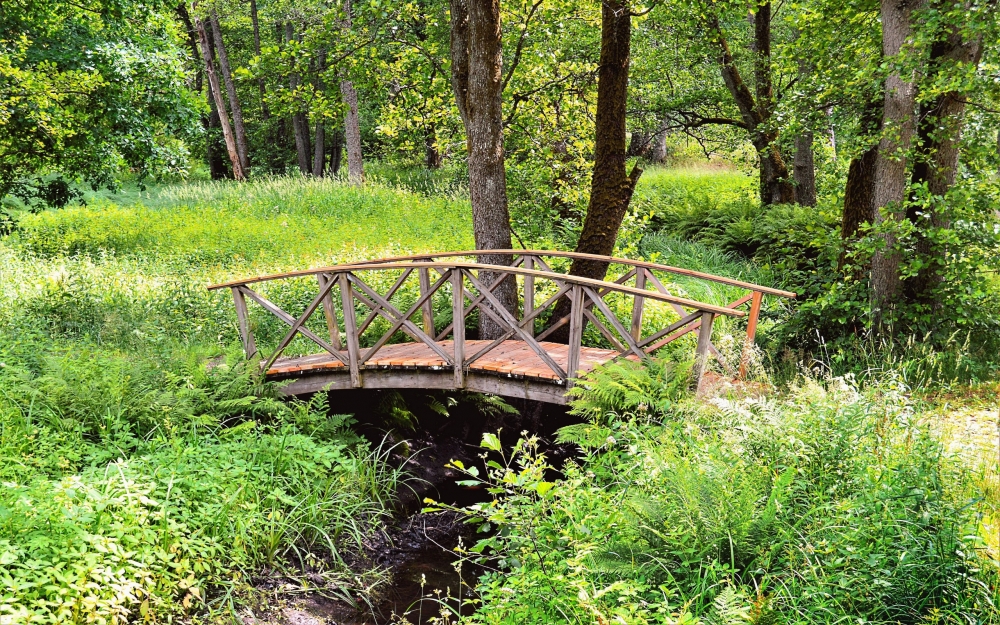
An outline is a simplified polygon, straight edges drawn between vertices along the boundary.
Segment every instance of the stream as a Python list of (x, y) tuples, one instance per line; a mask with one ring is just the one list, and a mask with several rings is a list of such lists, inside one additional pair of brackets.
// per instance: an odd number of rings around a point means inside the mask
[(244, 622), (272, 625), (371, 625), (443, 623), (455, 622), (455, 614), (471, 615), (476, 606), (461, 601), (474, 597), (474, 588), (483, 568), (465, 561), (457, 571), (458, 558), (453, 549), (461, 542), (470, 547), (477, 538), (457, 513), (422, 513), (424, 497), (459, 507), (487, 500), (491, 495), (484, 489), (460, 487), (455, 482), (463, 477), (444, 467), (452, 459), (460, 460), (468, 466), (475, 465), (484, 473), (480, 444), (483, 432), (499, 433), (505, 450), (513, 446), (524, 431), (538, 436), (551, 463), (557, 467), (576, 450), (568, 446), (555, 445), (554, 434), (562, 426), (580, 422), (563, 407), (524, 400), (510, 400), (518, 414), (484, 414), (475, 401), (461, 401), (450, 409), (447, 417), (430, 408), (427, 392), (404, 393), (399, 396), (416, 417), (416, 429), (394, 428), (372, 410), (372, 406), (385, 406), (387, 391), (337, 391), (336, 412), (356, 414), (359, 421), (355, 428), (375, 446), (385, 438), (389, 444), (407, 442), (395, 447), (390, 461), (403, 465), (414, 480), (399, 492), (400, 511), (383, 536), (375, 538), (364, 561), (352, 563), (354, 570), (377, 567), (391, 571), (391, 583), (376, 594), (374, 605), (355, 605), (318, 596), (297, 597), (273, 619)]

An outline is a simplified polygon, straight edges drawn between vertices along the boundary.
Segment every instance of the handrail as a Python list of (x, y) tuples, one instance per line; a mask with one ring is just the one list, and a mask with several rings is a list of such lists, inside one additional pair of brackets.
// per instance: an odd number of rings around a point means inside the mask
[(535, 270), (518, 267), (471, 263), (401, 262), (378, 262), (335, 266), (297, 271), (223, 283), (209, 286), (209, 290), (228, 288), (277, 279), (293, 278), (350, 271), (371, 271), (391, 269), (450, 269), (483, 270), (495, 273), (504, 273), (563, 281), (570, 284), (620, 292), (646, 299), (661, 301), (715, 314), (736, 317), (746, 316), (745, 312), (657, 292), (631, 287), (621, 284), (560, 273)]
[(501, 255), (544, 256), (597, 261), (655, 270), (705, 280), (767, 294), (788, 298), (797, 298), (796, 293), (696, 271), (652, 262), (582, 253), (544, 250), (512, 249), (498, 250), (470, 250), (450, 252), (437, 252), (384, 258), (313, 269), (251, 277), (243, 280), (227, 282), (210, 286), (209, 290), (230, 287), (237, 284), (248, 284), (270, 280), (342, 270), (347, 267), (415, 261), (437, 258), (444, 258), (466, 256)]

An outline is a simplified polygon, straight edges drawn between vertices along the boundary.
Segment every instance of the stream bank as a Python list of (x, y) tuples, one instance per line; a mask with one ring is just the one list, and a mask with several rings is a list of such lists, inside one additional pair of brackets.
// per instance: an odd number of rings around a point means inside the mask
[[(444, 466), (453, 459), (485, 471), (480, 444), (484, 432), (498, 433), (504, 448), (511, 448), (522, 435), (537, 435), (554, 467), (576, 452), (573, 446), (555, 444), (555, 432), (560, 428), (580, 421), (564, 407), (525, 400), (506, 400), (516, 412), (506, 412), (472, 394), (449, 396), (411, 391), (339, 391), (331, 398), (332, 412), (357, 415), (355, 429), (372, 444), (391, 448), (388, 461), (405, 468), (411, 479), (399, 489), (397, 513), (384, 531), (370, 538), (364, 552), (348, 563), (357, 574), (374, 569), (388, 570), (390, 581), (374, 591), (367, 602), (331, 598), (322, 592), (306, 594), (283, 592), (279, 584), (269, 591), (275, 600), (242, 618), (247, 625), (386, 625), (400, 623), (422, 625), (449, 615), (472, 613), (475, 584), (482, 570), (469, 562), (460, 562), (455, 550), (460, 543), (471, 546), (477, 539), (457, 513), (422, 513), (425, 498), (456, 506), (467, 506), (490, 498), (486, 490), (457, 486), (462, 476)], [(410, 414), (401, 420), (399, 408)], [(447, 405), (447, 416), (439, 409)]]

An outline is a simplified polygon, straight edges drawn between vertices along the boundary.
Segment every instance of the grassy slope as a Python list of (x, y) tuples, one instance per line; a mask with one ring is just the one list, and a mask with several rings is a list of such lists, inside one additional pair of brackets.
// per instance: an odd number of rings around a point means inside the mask
[(228, 293), (207, 293), (206, 284), (238, 276), (319, 265), (371, 256), (470, 246), (471, 240), (467, 204), (444, 197), (432, 198), (378, 186), (361, 191), (328, 181), (270, 180), (243, 185), (203, 183), (128, 193), (116, 199), (93, 197), (88, 205), (26, 217), (21, 233), (0, 242), (0, 598), (0, 623), (69, 622), (202, 612), (207, 599), (213, 610), (223, 612), (260, 566), (303, 566), (335, 590), (370, 584), (347, 574), (339, 553), (357, 548), (361, 535), (376, 527), (398, 477), (378, 462), (377, 453), (356, 442), (343, 419), (329, 416), (325, 405), (290, 405), (275, 401), (240, 370), (237, 358), (207, 374), (203, 358), (233, 350), (236, 342)]

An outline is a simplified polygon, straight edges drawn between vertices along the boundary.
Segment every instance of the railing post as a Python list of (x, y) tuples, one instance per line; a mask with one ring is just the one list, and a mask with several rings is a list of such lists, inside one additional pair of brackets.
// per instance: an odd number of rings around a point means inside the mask
[(462, 269), (456, 268), (451, 270), (451, 276), (453, 296), (452, 309), (453, 319), (452, 323), (453, 337), (454, 383), (457, 388), (464, 388), (464, 353), (465, 349), (464, 290)]
[(578, 373), (584, 323), (583, 316), (584, 309), (583, 296), (583, 289), (578, 285), (574, 285), (571, 290), (571, 302), (570, 323), (568, 344), (567, 377), (567, 388), (571, 383), (570, 379), (576, 377)]
[(235, 286), (231, 288), (237, 316), (238, 328), (247, 360), (251, 360), (257, 352), (257, 349), (250, 325), (247, 306), (244, 295), (240, 286)]
[(345, 335), (352, 387), (359, 388), (361, 384), (359, 365), (359, 338), (357, 332), (357, 326), (352, 287), (349, 280), (349, 272), (339, 273), (338, 279), (340, 287), (345, 321)]
[[(424, 330), (431, 337), (435, 336), (434, 320), (433, 313), (432, 298), (428, 298), (421, 307)], [(429, 290), (431, 286), (429, 268), (419, 268), (418, 271), (419, 278), (420, 296), (423, 297)], [(418, 259), (419, 262), (424, 262), (433, 259)]]
[(695, 386), (696, 390), (700, 389), (701, 380), (707, 365), (708, 354), (714, 318), (714, 314), (710, 312), (702, 312), (701, 325), (700, 324), (694, 369)]
[[(332, 345), (338, 350), (342, 349), (342, 345), (339, 331), (339, 327), (336, 316), (336, 311), (331, 292), (328, 292), (323, 298), (322, 303)], [(317, 274), (317, 279), (320, 291), (323, 291), (332, 279), (329, 274), (321, 274)]]
[[(524, 311), (522, 315), (522, 320), (530, 314), (534, 309), (534, 276), (528, 275), (524, 277)], [(525, 269), (534, 270), (535, 266), (535, 257), (530, 255), (525, 255), (523, 258)], [(534, 323), (533, 321), (524, 329), (530, 336), (534, 337)]]
[[(630, 332), (633, 339), (637, 342), (641, 336), (642, 318), (643, 314), (644, 298), (637, 295), (634, 299)], [(646, 269), (642, 267), (636, 267), (635, 288), (645, 290), (646, 274)]]
[(754, 291), (752, 295), (751, 304), (748, 320), (747, 334), (740, 363), (739, 374), (739, 380), (745, 379), (754, 342), (762, 299), (762, 293), (758, 291)]

